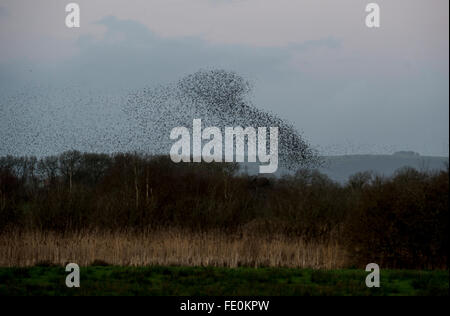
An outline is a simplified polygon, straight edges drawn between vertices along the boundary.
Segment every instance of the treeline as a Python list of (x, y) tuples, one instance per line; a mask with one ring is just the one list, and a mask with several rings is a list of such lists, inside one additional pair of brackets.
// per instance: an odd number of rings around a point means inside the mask
[(233, 233), (240, 232), (270, 239), (275, 234), (296, 238), (301, 237), (305, 242), (337, 240), (344, 246), (355, 265), (364, 265), (373, 262), (394, 268), (448, 268), (449, 213), (448, 208), (449, 178), (448, 170), (432, 173), (419, 172), (413, 169), (401, 169), (391, 178), (379, 177), (368, 172), (353, 175), (344, 186), (332, 181), (328, 177), (314, 170), (299, 170), (295, 175), (278, 178), (255, 177), (237, 173), (238, 164), (173, 164), (168, 157), (126, 153), (113, 155), (72, 152), (40, 159), (33, 157), (0, 157), (0, 232), (36, 230), (66, 233), (82, 230), (134, 231), (160, 229), (165, 227), (196, 231), (219, 231)]

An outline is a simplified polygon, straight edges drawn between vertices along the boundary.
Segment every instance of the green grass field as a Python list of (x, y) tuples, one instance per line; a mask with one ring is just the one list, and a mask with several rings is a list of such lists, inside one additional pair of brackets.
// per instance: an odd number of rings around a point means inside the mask
[(392, 270), (381, 271), (381, 288), (366, 288), (365, 283), (366, 272), (362, 270), (307, 270), (276, 268), (217, 268), (201, 267), (197, 268), (187, 267), (138, 267), (94, 266), (81, 268), (81, 288), (66, 288), (65, 283), (66, 273), (64, 267), (48, 267), (39, 266), (30, 268), (0, 268), (0, 295), (164, 295), (175, 295), (248, 296), (306, 295), (310, 296), (331, 295), (356, 295), (360, 296), (379, 295), (449, 295), (449, 271), (414, 271)]

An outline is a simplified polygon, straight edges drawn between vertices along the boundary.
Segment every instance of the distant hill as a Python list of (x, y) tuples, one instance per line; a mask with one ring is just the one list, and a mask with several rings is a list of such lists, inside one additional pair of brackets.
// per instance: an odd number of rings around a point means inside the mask
[[(355, 155), (327, 156), (323, 157), (324, 163), (323, 167), (319, 168), (320, 172), (325, 174), (335, 181), (342, 183), (346, 182), (350, 176), (358, 172), (371, 171), (379, 175), (390, 176), (394, 174), (396, 170), (406, 167), (411, 167), (421, 171), (444, 170), (449, 162), (449, 157), (421, 156), (414, 152), (403, 151), (390, 155)], [(247, 173), (251, 175), (258, 174), (258, 164), (245, 163), (241, 165), (241, 172)], [(280, 167), (275, 176), (280, 176), (287, 173), (292, 173)]]
[(449, 161), (448, 157), (421, 156), (416, 153), (410, 152), (399, 152), (392, 155), (358, 155), (330, 156), (324, 157), (325, 162), (323, 167), (318, 170), (326, 174), (332, 179), (339, 182), (343, 182), (347, 181), (349, 176), (358, 172), (368, 171), (372, 171), (380, 175), (389, 176), (393, 175), (396, 170), (405, 167), (412, 167), (421, 171), (429, 171), (445, 169)]

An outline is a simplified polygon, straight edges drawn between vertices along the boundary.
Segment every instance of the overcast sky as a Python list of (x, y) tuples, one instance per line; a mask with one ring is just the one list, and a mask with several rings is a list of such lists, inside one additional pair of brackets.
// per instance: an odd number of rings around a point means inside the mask
[(309, 142), (326, 154), (375, 153), (391, 153), (397, 150), (412, 150), (429, 155), (449, 155), (449, 31), (448, 0), (417, 0), (375, 1), (381, 6), (381, 28), (370, 29), (365, 26), (365, 5), (371, 1), (355, 0), (178, 0), (80, 0), (81, 27), (70, 29), (65, 26), (65, 5), (71, 1), (52, 0), (0, 0), (0, 113), (1, 153), (34, 153), (30, 148), (48, 148), (47, 152), (64, 149), (67, 143), (54, 147), (56, 142), (45, 143), (45, 134), (31, 145), (28, 132), (69, 133), (76, 139), (78, 133), (84, 137), (95, 137), (94, 130), (107, 129), (109, 125), (120, 125), (121, 96), (143, 87), (172, 82), (199, 69), (220, 68), (234, 71), (248, 78), (254, 85), (253, 99), (256, 106), (290, 120), (304, 135)]

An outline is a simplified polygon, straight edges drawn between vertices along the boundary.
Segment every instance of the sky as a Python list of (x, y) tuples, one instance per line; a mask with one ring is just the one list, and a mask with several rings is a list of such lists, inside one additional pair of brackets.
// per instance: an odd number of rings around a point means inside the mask
[[(79, 0), (81, 28), (67, 28), (65, 6), (71, 1), (51, 0), (0, 0), (0, 154), (48, 154), (79, 146), (94, 138), (93, 146), (99, 147), (99, 136), (112, 130), (120, 134), (126, 121), (121, 109), (128, 93), (147, 87), (173, 82), (200, 69), (226, 69), (240, 74), (249, 80), (254, 88), (252, 94), (254, 105), (290, 121), (314, 147), (324, 154), (388, 154), (401, 150), (412, 150), (425, 155), (449, 156), (449, 2), (445, 0), (420, 0), (374, 1), (380, 5), (380, 28), (368, 28), (365, 24), (367, 1), (363, 0), (133, 0)], [(104, 145), (101, 149), (114, 150)]]

